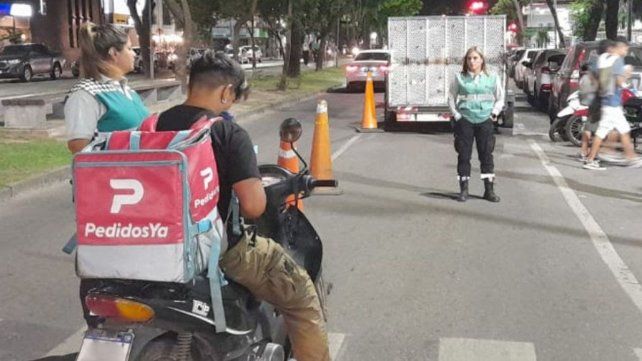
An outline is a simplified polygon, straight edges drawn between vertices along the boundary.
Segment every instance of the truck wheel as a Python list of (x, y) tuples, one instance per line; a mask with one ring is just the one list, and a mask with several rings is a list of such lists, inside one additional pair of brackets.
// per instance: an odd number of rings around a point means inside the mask
[(396, 119), (396, 113), (393, 111), (385, 110), (384, 114), (384, 130), (387, 131), (391, 131), (395, 130), (397, 124)]
[(31, 67), (28, 65), (27, 64), (24, 68), (21, 76), (20, 79), (25, 82), (30, 82), (32, 79), (33, 75)]
[(52, 80), (55, 80), (60, 78), (62, 74), (62, 70), (60, 65), (59, 63), (55, 63), (51, 73), (50, 76)]
[(514, 112), (514, 103), (510, 102), (509, 101), (507, 108), (502, 114), (501, 118), (502, 118), (501, 126), (507, 128), (513, 128)]

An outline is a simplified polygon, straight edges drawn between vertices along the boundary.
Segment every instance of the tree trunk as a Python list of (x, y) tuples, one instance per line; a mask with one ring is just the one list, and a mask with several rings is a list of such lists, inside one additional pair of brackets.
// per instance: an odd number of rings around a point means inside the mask
[(594, 0), (592, 6), (588, 8), (590, 20), (585, 36), (584, 41), (594, 41), (596, 38), (600, 23), (601, 22), (604, 9), (604, 5), (602, 0)]
[(293, 7), (292, 0), (288, 0), (288, 10), (287, 19), (289, 26), (288, 34), (287, 38), (286, 51), (283, 58), (283, 67), (282, 71), (281, 78), (277, 86), (278, 89), (282, 91), (286, 90), (288, 86), (288, 76), (289, 63), (290, 55), (292, 47), (292, 33), (294, 25), (292, 20), (293, 18)]
[(606, 34), (607, 39), (615, 40), (617, 36), (618, 24), (619, 0), (606, 0), (605, 22), (605, 26)]
[(552, 0), (546, 0), (548, 6), (550, 10), (553, 17), (555, 28), (556, 33), (557, 31), (558, 37), (558, 43), (554, 45), (557, 48), (565, 48), (565, 41), (563, 33), (560, 26), (558, 17), (557, 12)]
[(151, 74), (150, 63), (150, 38), (151, 20), (149, 16), (149, 8), (151, 5), (152, 0), (146, 0), (144, 8), (142, 13), (142, 17), (138, 14), (136, 6), (137, 0), (127, 0), (127, 5), (129, 9), (135, 25), (135, 28), (139, 37), (139, 42), (143, 64), (144, 73), (148, 78)]
[(255, 70), (256, 68), (256, 63), (255, 46), (255, 42), (254, 33), (255, 25), (254, 16), (251, 21), (250, 30), (249, 28), (250, 34), (251, 45), (252, 53), (252, 69)]
[(189, 51), (191, 47), (194, 32), (193, 29), (193, 25), (190, 8), (187, 0), (181, 0), (184, 27), (183, 28), (183, 44), (178, 49), (176, 68), (176, 75), (181, 84), (183, 94), (187, 93), (187, 80), (188, 76), (187, 71), (187, 59)]
[(324, 62), (326, 58), (326, 50), (325, 52), (326, 47), (328, 34), (322, 34), (320, 43), (319, 48), (319, 54), (317, 58), (316, 69), (314, 70), (318, 71), (323, 69)]
[(302, 56), (302, 45), (304, 36), (303, 31), (302, 25), (299, 20), (294, 19), (292, 22), (292, 30), (290, 46), (288, 67), (287, 72), (287, 76), (291, 78), (295, 78), (299, 76), (301, 71), (300, 60)]
[(239, 43), (240, 31), (243, 26), (245, 22), (244, 19), (237, 19), (236, 23), (234, 24), (233, 31), (232, 45), (234, 58), (240, 63), (242, 63), (242, 60), (239, 55)]
[(517, 39), (518, 39), (518, 43), (522, 44), (524, 31), (525, 30), (524, 26), (524, 22), (520, 4), (519, 4), (518, 0), (512, 0), (513, 4), (514, 4), (519, 27), (519, 31)]

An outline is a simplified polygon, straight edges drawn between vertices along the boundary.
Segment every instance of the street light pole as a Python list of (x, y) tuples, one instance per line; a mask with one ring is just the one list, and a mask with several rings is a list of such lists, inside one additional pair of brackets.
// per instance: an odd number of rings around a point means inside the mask
[(340, 39), (340, 24), (341, 18), (340, 14), (337, 18), (337, 25), (335, 53), (335, 68), (339, 68), (339, 59)]

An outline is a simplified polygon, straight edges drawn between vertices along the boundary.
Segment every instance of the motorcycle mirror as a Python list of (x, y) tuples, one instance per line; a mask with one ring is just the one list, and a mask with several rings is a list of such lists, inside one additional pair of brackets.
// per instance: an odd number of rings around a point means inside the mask
[(290, 143), (296, 142), (300, 137), (302, 133), (302, 128), (301, 124), (297, 119), (293, 118), (287, 118), (281, 123), (280, 130), (280, 135), (281, 141), (285, 142)]

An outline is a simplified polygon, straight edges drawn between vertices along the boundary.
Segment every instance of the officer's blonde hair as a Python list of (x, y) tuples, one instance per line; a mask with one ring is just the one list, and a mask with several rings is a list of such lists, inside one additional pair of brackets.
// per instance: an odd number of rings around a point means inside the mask
[(481, 58), (482, 60), (482, 64), (481, 71), (486, 74), (488, 74), (486, 70), (486, 65), (485, 58), (483, 54), (479, 49), (477, 46), (472, 46), (474, 47), (469, 48), (463, 58), (463, 65), (462, 72), (460, 72), (464, 75), (468, 74), (469, 71), (468, 64), (467, 60), (469, 55), (473, 53), (477, 53)]

